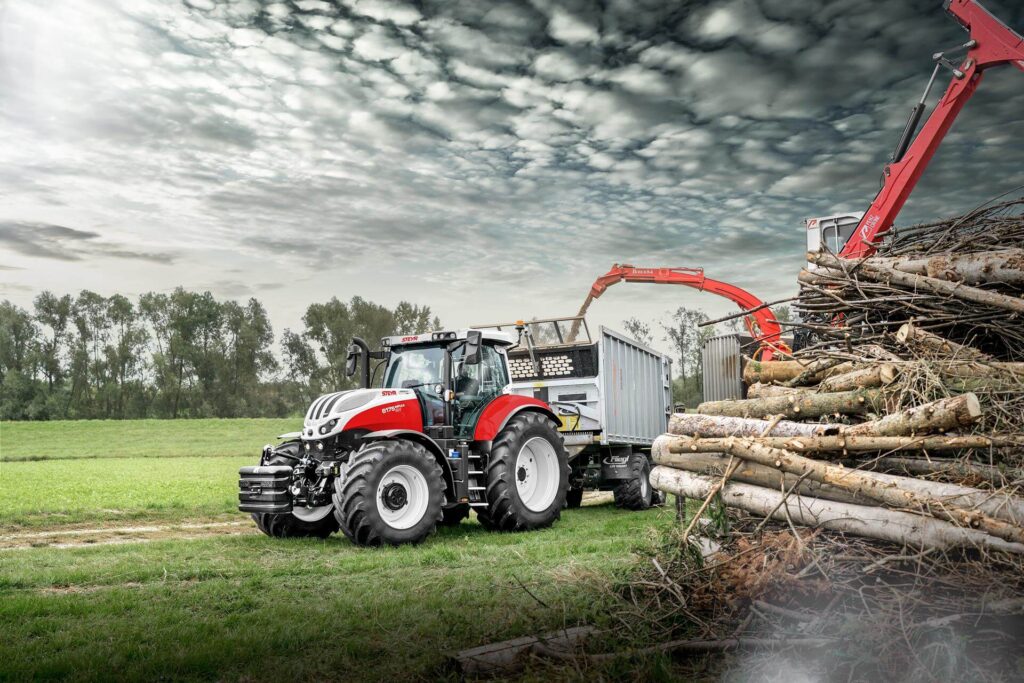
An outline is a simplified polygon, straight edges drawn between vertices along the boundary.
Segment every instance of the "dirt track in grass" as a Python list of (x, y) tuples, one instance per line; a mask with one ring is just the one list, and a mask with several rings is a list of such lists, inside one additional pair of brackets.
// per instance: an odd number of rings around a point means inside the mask
[(0, 550), (11, 550), (27, 548), (75, 548), (149, 542), (159, 540), (186, 540), (216, 536), (250, 534), (259, 532), (249, 518), (236, 521), (197, 522), (156, 525), (133, 524), (129, 525), (108, 525), (90, 528), (49, 529), (45, 531), (21, 532), (0, 536)]
[[(251, 520), (245, 517), (226, 521), (222, 518), (207, 521), (193, 520), (167, 524), (148, 524), (136, 522), (132, 524), (76, 525), (61, 527), (51, 527), (38, 531), (9, 533), (0, 536), (0, 551), (30, 548), (72, 548), (152, 542), (158, 540), (187, 540), (216, 536), (253, 534), (259, 532)], [(587, 492), (584, 497), (584, 505), (596, 505), (611, 502), (611, 493)]]

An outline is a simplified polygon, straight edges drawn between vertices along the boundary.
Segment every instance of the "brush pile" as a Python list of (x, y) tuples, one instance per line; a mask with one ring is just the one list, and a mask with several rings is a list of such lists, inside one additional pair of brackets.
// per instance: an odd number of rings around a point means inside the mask
[[(673, 591), (703, 592), (716, 606), (705, 613), (701, 637), (722, 639), (746, 631), (751, 642), (777, 637), (780, 628), (797, 640), (807, 636), (840, 642), (855, 612), (857, 624), (868, 624), (881, 650), (901, 649), (891, 672), (872, 667), (873, 676), (917, 671), (923, 678), (989, 677), (997, 652), (1010, 652), (997, 671), (1019, 666), (1024, 622), (1024, 361), (1024, 199), (982, 209), (948, 220), (891, 233), (875, 257), (849, 262), (828, 254), (808, 254), (812, 266), (800, 274), (799, 327), (807, 343), (788, 361), (745, 363), (746, 399), (703, 403), (696, 414), (676, 414), (653, 448), (652, 486), (702, 504), (681, 536), (683, 570), (658, 569), (667, 587), (644, 598), (646, 609)], [(721, 549), (697, 570), (687, 558), (708, 509), (724, 534)], [(938, 633), (972, 643), (954, 663), (920, 649)], [(680, 576), (699, 583), (683, 589)]]

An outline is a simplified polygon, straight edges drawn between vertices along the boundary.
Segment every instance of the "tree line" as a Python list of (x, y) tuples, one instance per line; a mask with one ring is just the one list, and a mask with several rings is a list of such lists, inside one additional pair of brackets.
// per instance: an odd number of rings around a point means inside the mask
[(107, 297), (85, 289), (76, 296), (43, 292), (34, 299), (31, 311), (6, 301), (0, 302), (0, 420), (171, 418), (283, 416), (298, 414), (319, 393), (355, 387), (357, 380), (345, 377), (344, 368), (350, 338), (360, 336), (372, 344), (389, 334), (413, 334), (441, 327), (429, 307), (402, 302), (393, 309), (356, 297), (345, 303), (336, 298), (307, 307), (301, 331), (283, 330), (280, 343), (280, 358), (273, 352), (275, 335), (264, 305), (252, 297), (245, 304), (179, 288), (170, 293), (146, 293), (134, 300), (118, 294)]

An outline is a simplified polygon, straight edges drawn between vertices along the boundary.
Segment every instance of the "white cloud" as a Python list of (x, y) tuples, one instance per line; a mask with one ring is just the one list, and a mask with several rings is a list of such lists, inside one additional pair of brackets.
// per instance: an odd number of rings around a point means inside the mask
[(595, 43), (600, 37), (595, 26), (560, 7), (554, 7), (548, 25), (549, 32), (553, 38), (562, 42), (571, 44), (588, 43)]

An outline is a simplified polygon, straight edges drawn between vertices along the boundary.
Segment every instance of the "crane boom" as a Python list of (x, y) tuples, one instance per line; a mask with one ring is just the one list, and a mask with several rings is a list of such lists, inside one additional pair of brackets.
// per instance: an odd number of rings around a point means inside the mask
[(759, 298), (740, 287), (706, 277), (701, 268), (639, 268), (626, 264), (614, 264), (608, 272), (595, 280), (587, 297), (578, 314), (579, 318), (585, 314), (592, 301), (600, 297), (608, 287), (619, 282), (627, 282), (682, 285), (728, 298), (749, 314), (743, 317), (745, 324), (752, 337), (760, 344), (758, 354), (761, 360), (771, 360), (778, 355), (789, 355), (791, 351), (781, 338), (782, 329), (774, 314)]
[(940, 66), (945, 66), (952, 71), (953, 76), (944, 94), (929, 116), (919, 134), (910, 142), (921, 116), (928, 91), (915, 108), (890, 163), (885, 166), (883, 185), (840, 253), (843, 258), (862, 258), (875, 253), (881, 237), (890, 230), (898, 214), (957, 116), (978, 87), (985, 69), (1012, 64), (1024, 72), (1024, 38), (994, 17), (975, 0), (945, 0), (944, 9), (970, 34), (970, 40), (958, 49), (967, 49), (964, 61), (957, 66), (948, 60), (943, 53), (936, 53), (933, 57), (937, 63), (929, 89)]

